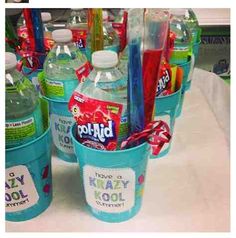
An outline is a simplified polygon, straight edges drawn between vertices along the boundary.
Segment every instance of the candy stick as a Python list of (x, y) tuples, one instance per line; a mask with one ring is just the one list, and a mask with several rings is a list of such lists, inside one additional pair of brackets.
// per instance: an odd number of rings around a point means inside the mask
[(36, 44), (35, 45), (35, 51), (38, 52), (45, 53), (44, 42), (44, 37), (42, 23), (41, 14), (39, 9), (32, 9), (31, 12), (32, 21), (33, 25), (33, 31)]
[(143, 92), (142, 73), (141, 56), (140, 47), (140, 43), (137, 39), (129, 43), (129, 54), (128, 52), (129, 57), (128, 78), (128, 100), (129, 122), (129, 133), (130, 135), (134, 133), (142, 131), (144, 128), (144, 109)]
[(91, 54), (96, 51), (101, 50), (103, 50), (103, 42), (104, 44), (103, 35), (103, 28), (102, 13), (102, 9), (92, 9), (92, 23), (90, 31), (91, 33)]
[(144, 99), (143, 92), (142, 72), (141, 55), (141, 43), (143, 27), (143, 9), (130, 9), (128, 15), (128, 27), (129, 31), (128, 40), (128, 95), (128, 104), (129, 126), (129, 135), (142, 131), (144, 128), (144, 104), (143, 97)]
[(151, 9), (147, 9), (145, 14), (144, 43), (143, 66), (143, 74), (144, 96), (145, 122), (145, 125), (149, 124), (153, 118), (153, 112), (154, 108), (156, 91), (159, 77), (160, 64), (162, 60), (163, 55), (163, 51), (166, 45), (166, 41), (168, 29), (168, 14), (161, 10)]
[(32, 9), (23, 9), (23, 14), (25, 21), (25, 22), (27, 29), (29, 39), (30, 49), (30, 50), (35, 51), (35, 44), (36, 44), (34, 36), (33, 28), (33, 24), (31, 14)]
[(159, 69), (161, 61), (162, 51), (163, 50), (146, 50), (144, 51), (143, 60), (143, 81), (144, 101), (145, 121), (145, 126), (152, 121), (153, 116), (152, 118), (154, 108), (156, 92), (157, 84), (157, 77), (159, 74)]
[(175, 91), (179, 90), (182, 84), (183, 76), (184, 73), (183, 68), (177, 66), (176, 75), (175, 87)]
[(45, 58), (45, 51), (44, 40), (44, 36), (42, 24), (41, 13), (39, 9), (32, 9), (31, 12), (32, 21), (33, 25), (33, 30), (35, 42), (35, 49), (34, 51), (38, 53), (43, 53), (39, 55), (40, 69), (41, 67), (42, 69)]

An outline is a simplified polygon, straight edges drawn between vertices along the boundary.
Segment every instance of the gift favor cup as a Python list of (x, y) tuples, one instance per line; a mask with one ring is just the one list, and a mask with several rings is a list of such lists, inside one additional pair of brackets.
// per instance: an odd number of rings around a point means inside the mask
[(48, 100), (50, 107), (50, 116), (51, 128), (53, 143), (54, 143), (57, 157), (65, 161), (70, 162), (76, 162), (76, 157), (74, 153), (74, 150), (72, 140), (70, 133), (70, 129), (73, 124), (74, 124), (74, 120), (71, 113), (68, 109), (68, 102), (63, 101), (59, 100), (49, 99), (51, 98), (43, 97)]
[(5, 204), (6, 220), (11, 221), (24, 221), (35, 217), (48, 208), (52, 199), (52, 186), (51, 163), (51, 142), (50, 129), (48, 128), (40, 137), (23, 145), (7, 149), (6, 150), (5, 188)]
[(179, 117), (181, 115), (182, 111), (183, 104), (186, 90), (190, 87), (189, 83), (188, 82), (190, 81), (189, 78), (191, 67), (191, 57), (190, 60), (186, 63), (179, 65), (177, 66), (180, 67), (183, 69), (183, 74), (182, 89), (180, 98), (176, 113), (176, 117)]
[(98, 150), (84, 146), (76, 140), (75, 134), (76, 126), (75, 124), (71, 130), (71, 134), (76, 154), (80, 168), (80, 173), (82, 178), (86, 201), (88, 206), (88, 208), (92, 215), (100, 220), (108, 222), (122, 222), (131, 218), (137, 214), (141, 208), (147, 164), (150, 148), (148, 144), (144, 143), (136, 147), (124, 150), (110, 151)]

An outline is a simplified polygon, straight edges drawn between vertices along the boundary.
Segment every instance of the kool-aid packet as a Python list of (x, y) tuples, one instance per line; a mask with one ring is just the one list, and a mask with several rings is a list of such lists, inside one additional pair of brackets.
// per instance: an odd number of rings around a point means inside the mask
[(77, 123), (76, 128), (76, 132), (77, 140), (85, 146), (101, 150), (116, 150), (118, 142), (117, 142), (119, 131), (122, 109), (122, 104), (111, 102), (90, 98), (85, 95), (75, 91), (72, 96), (69, 102), (69, 110), (72, 112), (73, 116)]
[(169, 64), (164, 60), (163, 60), (160, 66), (160, 70), (158, 82), (157, 86), (156, 95), (157, 97), (164, 96), (168, 95), (172, 93), (171, 88), (171, 68)]

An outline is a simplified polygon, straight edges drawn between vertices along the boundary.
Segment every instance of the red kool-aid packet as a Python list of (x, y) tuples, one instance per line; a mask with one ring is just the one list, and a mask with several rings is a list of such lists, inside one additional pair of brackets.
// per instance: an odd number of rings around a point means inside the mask
[(122, 104), (112, 102), (104, 101), (88, 97), (78, 92), (74, 92), (69, 102), (69, 109), (72, 113), (75, 120), (77, 124), (76, 131), (77, 140), (84, 145), (90, 147), (102, 150), (116, 150), (122, 110)]
[(172, 93), (171, 88), (171, 68), (169, 64), (165, 61), (163, 61), (160, 66), (160, 70), (158, 82), (157, 86), (156, 95), (157, 97), (161, 96), (165, 96), (170, 94)]

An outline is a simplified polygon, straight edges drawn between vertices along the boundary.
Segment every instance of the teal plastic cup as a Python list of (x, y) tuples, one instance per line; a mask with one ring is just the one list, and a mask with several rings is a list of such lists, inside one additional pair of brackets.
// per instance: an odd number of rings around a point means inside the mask
[(200, 41), (196, 43), (194, 43), (193, 48), (193, 52), (195, 59), (195, 63), (197, 61), (199, 54), (199, 50), (201, 42)]
[(176, 113), (176, 117), (179, 117), (181, 115), (182, 111), (183, 104), (185, 95), (185, 91), (186, 92), (189, 87), (190, 89), (191, 80), (189, 80), (190, 71), (191, 67), (191, 59), (186, 63), (183, 64), (177, 65), (183, 69), (183, 74), (182, 89), (180, 98), (179, 103), (177, 107)]
[(55, 146), (55, 151), (58, 158), (65, 161), (70, 162), (77, 162), (70, 133), (70, 129), (71, 127), (74, 123), (75, 122), (71, 113), (68, 109), (68, 102), (56, 100), (51, 99), (44, 96), (44, 98), (48, 100), (49, 104), (50, 118), (51, 128), (53, 143)]
[(193, 45), (192, 54), (193, 52), (191, 63), (189, 77), (186, 83), (185, 82), (185, 87), (186, 91), (190, 90), (192, 82), (192, 75), (196, 62), (198, 59), (200, 44), (202, 42), (198, 42)]
[(5, 188), (5, 204), (6, 220), (15, 222), (28, 220), (37, 216), (48, 208), (52, 200), (52, 185), (51, 162), (51, 139), (50, 128), (48, 128), (41, 136), (34, 140), (23, 145), (11, 148), (6, 150)]
[(77, 141), (75, 135), (76, 125), (72, 126), (71, 134), (75, 151), (78, 161), (80, 169), (80, 173), (83, 183), (83, 187), (88, 208), (94, 217), (100, 220), (108, 222), (122, 222), (130, 219), (138, 213), (141, 207), (148, 158), (150, 150), (150, 146), (146, 143), (140, 145), (126, 150), (109, 151), (99, 150), (87, 147)]
[[(155, 120), (161, 120), (168, 124), (170, 131), (171, 136), (173, 136), (174, 127), (176, 115), (176, 111), (181, 97), (182, 88), (178, 89), (175, 93), (165, 96), (160, 97), (156, 97), (155, 102)], [(171, 140), (170, 142), (165, 144), (162, 148), (160, 152), (157, 156), (152, 155), (151, 153), (150, 158), (151, 159), (156, 159), (161, 158), (169, 153), (171, 146)]]

